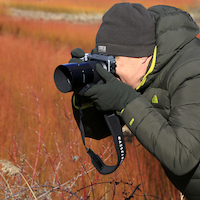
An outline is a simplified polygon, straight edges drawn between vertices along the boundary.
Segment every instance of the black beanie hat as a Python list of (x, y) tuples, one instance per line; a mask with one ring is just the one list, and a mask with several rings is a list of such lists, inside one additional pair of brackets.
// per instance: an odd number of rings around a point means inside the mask
[(152, 55), (155, 45), (155, 24), (147, 9), (140, 4), (122, 3), (116, 4), (107, 11), (103, 17), (103, 21), (98, 31), (96, 38), (96, 46), (98, 53), (108, 54), (116, 56), (139, 57), (144, 57)]

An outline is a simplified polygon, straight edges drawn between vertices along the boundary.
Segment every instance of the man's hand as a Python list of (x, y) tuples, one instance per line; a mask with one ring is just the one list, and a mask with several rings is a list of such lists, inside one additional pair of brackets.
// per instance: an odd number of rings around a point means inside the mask
[(139, 96), (139, 93), (135, 91), (132, 87), (120, 81), (112, 74), (108, 72), (99, 65), (97, 63), (96, 69), (99, 74), (105, 82), (105, 84), (97, 84), (93, 86), (84, 93), (84, 96), (91, 98), (95, 103), (97, 108), (100, 110), (105, 111), (112, 110), (116, 111), (120, 111), (130, 102)]
[(83, 63), (83, 60), (82, 62), (80, 58), (84, 57), (85, 56), (85, 52), (80, 48), (75, 48), (77, 49), (73, 49), (71, 52), (71, 55), (72, 57), (69, 62), (70, 63), (79, 63), (77, 64)]
[[(73, 49), (71, 52), (71, 56), (73, 57), (69, 60), (69, 63), (78, 63), (79, 64), (84, 62), (79, 58), (83, 58), (85, 56), (85, 52), (80, 48), (75, 48), (77, 49)], [(94, 47), (94, 49), (92, 49), (91, 54), (93, 54), (97, 53), (97, 51)]]

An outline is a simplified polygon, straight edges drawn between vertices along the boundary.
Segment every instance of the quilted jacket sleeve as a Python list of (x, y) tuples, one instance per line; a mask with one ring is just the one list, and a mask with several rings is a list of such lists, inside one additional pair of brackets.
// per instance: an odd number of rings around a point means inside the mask
[(200, 75), (189, 79), (181, 79), (184, 81), (172, 81), (169, 85), (169, 89), (173, 89), (173, 93), (171, 93), (171, 110), (168, 119), (166, 119), (154, 109), (150, 103), (142, 96), (139, 97), (127, 105), (121, 116), (124, 121), (132, 132), (136, 135), (137, 139), (142, 143), (145, 148), (149, 151), (166, 167), (176, 175), (183, 175), (192, 170), (200, 161), (200, 91), (199, 87), (200, 83)]

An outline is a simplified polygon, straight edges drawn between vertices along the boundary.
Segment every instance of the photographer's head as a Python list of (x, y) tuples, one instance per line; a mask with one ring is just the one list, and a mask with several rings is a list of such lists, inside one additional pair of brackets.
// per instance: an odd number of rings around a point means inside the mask
[(107, 11), (103, 17), (103, 21), (100, 27), (96, 37), (96, 46), (98, 53), (113, 55), (115, 56), (117, 65), (116, 72), (122, 81), (130, 85), (135, 89), (140, 83), (141, 78), (145, 75), (148, 64), (151, 59), (155, 45), (155, 24), (147, 9), (140, 4), (120, 3), (116, 4)]

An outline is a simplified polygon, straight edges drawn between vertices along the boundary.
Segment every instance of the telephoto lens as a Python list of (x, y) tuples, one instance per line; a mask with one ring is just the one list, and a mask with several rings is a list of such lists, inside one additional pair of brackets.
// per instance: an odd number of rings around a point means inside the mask
[(80, 64), (74, 63), (69, 63), (61, 65), (58, 66), (55, 71), (54, 76), (54, 80), (57, 87), (61, 92), (66, 93), (72, 91), (77, 91), (84, 87), (86, 85), (90, 83), (96, 83), (101, 79), (97, 72), (96, 71), (96, 64), (99, 62), (95, 61), (88, 61), (90, 62), (85, 62)]
[(96, 70), (96, 64), (100, 64), (104, 69), (113, 74), (115, 74), (115, 70), (116, 66), (114, 57), (109, 55), (91, 54), (86, 53), (84, 57), (79, 59), (85, 62), (79, 64), (77, 63), (69, 63), (60, 65), (55, 69), (54, 76), (54, 80), (57, 87), (61, 92), (66, 93), (72, 91), (78, 91), (88, 84), (95, 84), (102, 80)]

